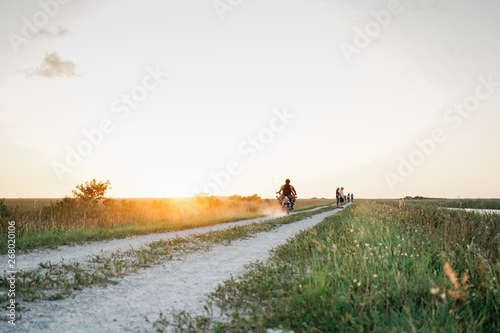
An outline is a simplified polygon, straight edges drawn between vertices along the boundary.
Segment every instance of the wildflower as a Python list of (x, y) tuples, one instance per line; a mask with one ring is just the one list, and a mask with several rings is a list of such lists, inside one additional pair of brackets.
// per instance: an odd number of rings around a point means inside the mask
[(440, 289), (439, 287), (434, 287), (436, 288), (431, 288), (430, 291), (432, 295), (437, 295), (439, 293)]
[(365, 247), (369, 248), (371, 246), (367, 243), (363, 244), (365, 245)]
[(459, 287), (459, 286), (456, 275), (451, 266), (447, 261), (444, 266), (445, 274), (449, 277), (450, 281), (455, 289), (458, 289)]
[(354, 279), (353, 282), (355, 285), (357, 283), (357, 279)]
[(358, 282), (357, 286), (360, 287), (361, 286), (361, 282)]
[(378, 278), (378, 274), (375, 274), (374, 273), (373, 278), (377, 279)]
[(448, 295), (454, 299), (454, 300), (463, 299), (467, 298), (468, 294), (467, 292), (468, 286), (467, 284), (469, 280), (469, 277), (466, 273), (462, 278), (461, 283), (458, 282), (458, 279), (450, 264), (446, 261), (444, 268), (445, 273), (449, 278), (454, 290), (448, 290)]

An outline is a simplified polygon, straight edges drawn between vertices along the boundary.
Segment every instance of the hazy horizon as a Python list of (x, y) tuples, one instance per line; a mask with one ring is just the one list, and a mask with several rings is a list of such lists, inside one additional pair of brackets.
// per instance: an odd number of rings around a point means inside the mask
[(60, 198), (70, 194), (76, 185), (94, 179), (112, 182), (108, 197), (125, 198), (189, 197), (203, 191), (219, 196), (256, 194), (269, 199), (288, 177), (301, 198), (334, 198), (336, 188), (342, 186), (357, 198), (398, 198), (409, 196), (444, 198), (500, 198), (500, 121), (500, 20), (500, 4), (486, 0), (408, 0), (366, 1), (315, 0), (241, 1), (214, 0), (206, 1), (110, 1), (27, 0), (0, 3), (0, 155), (0, 198)]
[[(499, 197), (485, 197), (481, 198), (475, 197), (425, 197), (418, 195), (410, 195), (399, 197), (359, 197), (353, 192), (355, 200), (379, 200), (377, 199), (386, 200), (384, 199), (391, 200), (391, 199), (398, 200), (404, 198), (412, 198), (433, 199), (460, 200), (477, 200), (500, 199)], [(191, 196), (181, 197), (114, 197), (107, 195), (104, 197), (107, 198), (117, 200), (148, 200), (171, 199), (191, 199), (198, 195), (212, 195), (208, 193), (199, 193)], [(0, 198), (0, 199), (13, 200), (59, 200), (65, 197), (73, 197), (69, 194), (62, 197), (12, 197)], [(315, 198), (320, 199), (335, 200), (335, 197), (317, 197), (313, 196), (311, 197), (297, 197), (297, 199), (311, 199)], [(216, 196), (222, 198), (229, 198), (234, 195), (239, 195), (241, 194), (234, 194), (232, 195)], [(273, 196), (271, 197), (260, 197), (263, 199), (274, 199), (277, 197)], [(243, 197), (250, 196), (254, 194), (248, 195), (241, 195)], [(345, 193), (346, 195), (349, 193)]]

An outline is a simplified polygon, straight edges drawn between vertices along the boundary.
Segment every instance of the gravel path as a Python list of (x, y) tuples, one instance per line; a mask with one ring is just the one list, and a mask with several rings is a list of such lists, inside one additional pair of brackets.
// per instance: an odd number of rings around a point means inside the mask
[[(216, 286), (231, 277), (241, 274), (248, 263), (267, 259), (271, 249), (284, 243), (297, 233), (318, 224), (326, 217), (340, 211), (336, 209), (286, 225), (265, 233), (261, 233), (247, 239), (236, 241), (228, 246), (216, 246), (208, 252), (202, 251), (190, 254), (181, 259), (172, 261), (126, 276), (116, 285), (88, 288), (66, 299), (55, 301), (40, 301), (29, 303), (23, 302), (22, 318), (16, 321), (16, 328), (1, 322), (2, 327), (7, 326), (7, 331), (38, 333), (38, 332), (153, 332), (152, 324), (147, 322), (146, 318), (153, 322), (159, 318), (160, 311), (169, 320), (172, 314), (183, 310), (193, 314), (202, 312), (206, 294), (214, 290)], [(38, 259), (42, 262), (48, 258), (54, 262), (55, 253), (66, 259), (83, 260), (93, 251), (100, 250), (113, 251), (119, 248), (130, 248), (132, 239), (134, 246), (140, 247), (139, 238), (146, 244), (154, 240), (180, 235), (184, 232), (178, 232), (104, 242), (68, 248), (74, 251), (80, 251), (85, 256), (69, 255), (66, 248), (61, 253), (50, 251), (39, 251), (25, 255), (24, 260), (31, 259), (36, 261), (31, 262), (35, 267)], [(206, 231), (232, 226), (227, 224), (201, 228)], [(201, 232), (199, 228), (185, 232)], [(251, 221), (242, 221), (231, 224), (248, 223)]]
[[(277, 214), (259, 218), (223, 223), (215, 225), (169, 232), (127, 237), (122, 239), (115, 239), (84, 244), (80, 245), (62, 246), (55, 249), (48, 249), (36, 250), (25, 253), (20, 252), (16, 254), (16, 271), (27, 271), (37, 268), (39, 264), (48, 262), (55, 263), (60, 263), (63, 259), (65, 263), (80, 262), (87, 260), (89, 256), (96, 255), (107, 255), (119, 250), (126, 251), (132, 248), (136, 249), (156, 241), (170, 239), (177, 237), (186, 237), (193, 234), (225, 229), (236, 226), (247, 225), (256, 222), (261, 222), (277, 218), (282, 215)], [(0, 263), (7, 263), (8, 259), (6, 254), (2, 254), (0, 257)], [(322, 206), (309, 210), (312, 211), (326, 207)]]
[[(255, 219), (224, 223), (210, 226), (188, 229), (177, 231), (144, 235), (89, 243), (80, 245), (62, 246), (55, 249), (48, 249), (36, 250), (25, 253), (20, 253), (16, 255), (16, 269), (19, 271), (25, 271), (35, 269), (41, 263), (51, 262), (52, 263), (60, 263), (63, 259), (65, 263), (75, 262), (81, 262), (87, 260), (89, 256), (96, 255), (108, 255), (118, 250), (126, 251), (132, 248), (136, 249), (156, 241), (170, 239), (177, 237), (185, 237), (197, 233), (203, 233), (214, 230), (221, 230), (240, 225), (244, 225), (273, 219), (279, 216), (269, 216)], [(0, 262), (7, 262), (7, 255), (0, 255)]]

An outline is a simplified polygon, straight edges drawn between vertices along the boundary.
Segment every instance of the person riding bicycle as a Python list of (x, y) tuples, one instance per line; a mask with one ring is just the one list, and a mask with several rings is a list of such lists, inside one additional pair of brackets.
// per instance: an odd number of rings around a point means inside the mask
[(285, 182), (277, 193), (280, 194), (280, 201), (282, 201), (283, 200), (285, 196), (289, 198), (291, 202), (291, 206), (290, 209), (293, 209), (294, 206), (297, 193), (294, 187), (290, 184), (290, 180), (286, 178)]

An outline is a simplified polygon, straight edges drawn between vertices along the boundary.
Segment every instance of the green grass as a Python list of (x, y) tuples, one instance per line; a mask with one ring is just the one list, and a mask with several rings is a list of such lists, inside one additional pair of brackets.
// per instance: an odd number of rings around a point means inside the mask
[[(260, 232), (266, 232), (285, 224), (291, 223), (331, 209), (333, 207), (327, 207), (313, 212), (304, 212), (288, 216), (277, 218), (263, 222), (255, 222), (247, 225), (231, 227), (226, 229), (197, 234), (186, 237), (177, 237), (172, 239), (156, 241), (137, 249), (131, 249), (124, 252), (116, 251), (109, 256), (97, 255), (89, 257), (89, 261), (69, 263), (62, 262), (56, 263), (42, 263), (35, 269), (27, 271), (21, 271), (16, 274), (16, 290), (18, 302), (29, 302), (37, 300), (58, 300), (72, 295), (75, 291), (96, 285), (102, 286), (119, 281), (118, 279), (143, 268), (152, 266), (196, 251), (207, 250), (216, 244), (228, 245), (236, 240), (245, 238)], [(3, 308), (7, 301), (8, 276), (4, 275), (0, 281), (0, 304)]]
[(295, 211), (298, 212), (311, 209), (322, 206), (331, 205), (335, 204), (335, 200), (333, 199), (317, 198), (319, 199), (303, 199), (297, 198), (296, 204), (294, 208)]
[[(231, 217), (221, 218), (203, 218), (202, 220), (194, 218), (188, 221), (180, 222), (161, 221), (154, 224), (139, 224), (131, 223), (127, 225), (122, 225), (110, 228), (103, 227), (99, 228), (76, 229), (64, 230), (51, 230), (38, 232), (34, 231), (25, 232), (22, 236), (18, 237), (16, 242), (17, 250), (23, 251), (41, 248), (54, 248), (63, 245), (67, 245), (82, 244), (88, 242), (123, 238), (133, 236), (164, 232), (174, 231), (209, 225), (253, 218), (262, 216), (262, 214), (239, 214)], [(0, 240), (0, 246), (6, 249), (5, 240)], [(5, 253), (5, 251), (0, 251), (0, 253)]]
[[(500, 210), (500, 199), (471, 199), (467, 198), (461, 199), (452, 199), (430, 198), (420, 198), (416, 199), (405, 199), (405, 204), (410, 205), (431, 206), (453, 208), (462, 208), (485, 209), (489, 209)], [(376, 200), (383, 203), (394, 203), (399, 202), (399, 200), (393, 199), (385, 199), (381, 200)]]
[[(405, 208), (368, 201), (358, 201), (348, 209), (330, 217), (314, 228), (302, 233), (286, 244), (277, 248), (266, 263), (253, 263), (242, 276), (228, 280), (212, 293), (206, 306), (207, 315), (194, 317), (184, 313), (177, 314), (175, 324), (180, 332), (212, 331), (217, 332), (265, 332), (269, 328), (288, 330), (295, 332), (498, 332), (500, 328), (500, 301), (498, 280), (500, 276), (500, 216), (441, 210), (431, 207), (410, 206)], [(160, 332), (168, 323), (161, 317), (155, 325)], [(212, 317), (211, 312), (217, 313), (219, 308), (225, 321)]]
[[(177, 199), (145, 199), (111, 200), (107, 204), (85, 205), (77, 200), (25, 199), (14, 199), (0, 200), (0, 232), (7, 234), (7, 221), (16, 220), (16, 250), (23, 251), (41, 248), (52, 248), (62, 245), (80, 244), (86, 242), (122, 238), (130, 236), (173, 231), (265, 216), (280, 209), (274, 200), (251, 197), (222, 198), (212, 197), (204, 197)], [(299, 199), (296, 204), (299, 211), (329, 204), (333, 200), (323, 199)], [(5, 254), (7, 250), (7, 237), (0, 237), (0, 254)]]

